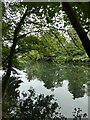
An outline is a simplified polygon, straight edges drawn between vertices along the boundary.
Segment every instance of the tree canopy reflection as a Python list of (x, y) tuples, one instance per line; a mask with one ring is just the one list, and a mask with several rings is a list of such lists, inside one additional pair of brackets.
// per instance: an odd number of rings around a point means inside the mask
[(34, 80), (36, 78), (39, 80), (44, 82), (44, 86), (48, 89), (53, 89), (51, 88), (62, 86), (62, 84), (64, 80), (68, 80), (69, 84), (68, 83), (68, 88), (69, 92), (73, 94), (73, 98), (75, 99), (76, 98), (83, 97), (85, 93), (85, 88), (84, 84), (86, 84), (89, 79), (89, 73), (90, 69), (87, 66), (79, 65), (68, 64), (64, 65), (58, 65), (47, 62), (37, 62), (33, 63), (29, 63), (26, 68), (27, 76), (28, 76), (28, 80), (32, 80), (32, 79)]

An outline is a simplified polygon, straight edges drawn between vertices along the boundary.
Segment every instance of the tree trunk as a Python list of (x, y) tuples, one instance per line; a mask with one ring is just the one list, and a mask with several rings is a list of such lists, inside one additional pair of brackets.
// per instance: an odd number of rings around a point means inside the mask
[(24, 14), (17, 26), (14, 33), (13, 43), (11, 48), (9, 57), (8, 61), (8, 65), (5, 77), (3, 78), (2, 85), (2, 97), (4, 98), (9, 84), (9, 81), (11, 73), (13, 61), (13, 58), (15, 54), (15, 50), (18, 39), (19, 31), (21, 30), (21, 26), (24, 22), (25, 19), (28, 12), (28, 9), (27, 9)]
[(68, 15), (69, 19), (70, 20), (72, 25), (76, 31), (79, 37), (86, 52), (89, 58), (90, 58), (90, 42), (89, 38), (88, 38), (86, 33), (80, 23), (77, 17), (76, 13), (70, 5), (70, 3), (66, 2), (62, 2), (62, 4), (63, 8), (67, 15)]

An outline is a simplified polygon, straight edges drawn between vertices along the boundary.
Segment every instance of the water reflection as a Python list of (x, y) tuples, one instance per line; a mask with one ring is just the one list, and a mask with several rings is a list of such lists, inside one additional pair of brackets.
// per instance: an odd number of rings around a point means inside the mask
[(73, 94), (73, 99), (77, 98), (82, 97), (85, 95), (85, 85), (89, 79), (88, 77), (90, 70), (87, 66), (79, 65), (68, 64), (66, 65), (58, 65), (50, 63), (44, 62), (46, 63), (40, 62), (41, 63), (36, 62), (31, 64), (31, 63), (27, 65), (26, 69), (27, 77), (28, 75), (28, 80), (37, 79), (44, 82), (44, 86), (48, 89), (58, 88), (58, 87), (62, 86), (62, 84), (64, 80), (68, 80), (69, 84), (68, 85), (68, 91)]
[[(82, 109), (84, 109), (84, 112), (87, 112), (87, 106), (88, 108), (87, 99), (87, 95), (90, 95), (89, 92), (90, 92), (89, 89), (89, 74), (90, 70), (87, 66), (75, 65), (68, 65), (70, 64), (64, 65), (58, 65), (50, 63), (40, 63), (36, 62), (36, 63), (29, 64), (25, 67), (26, 73), (19, 71), (17, 72), (21, 72), (22, 76), (14, 75), (10, 78), (10, 82), (5, 100), (3, 100), (3, 117), (6, 118), (13, 118), (13, 120), (21, 117), (21, 120), (25, 118), (39, 120), (43, 120), (43, 116), (41, 115), (44, 115), (44, 120), (48, 118), (48, 119), (54, 120), (52, 119), (56, 120), (58, 119), (57, 117), (61, 118), (64, 114), (66, 117), (72, 117), (72, 112), (74, 108), (75, 107), (79, 107)], [(57, 113), (55, 119), (55, 111), (58, 107), (58, 103), (61, 108), (58, 112), (63, 114), (63, 115)], [(54, 100), (54, 98), (57, 99), (57, 104), (55, 101), (55, 105), (53, 109), (53, 105), (52, 100)], [(20, 92), (22, 91), (24, 91), (21, 99)], [(44, 105), (46, 106), (43, 106), (44, 104), (41, 105), (42, 102), (48, 103)], [(34, 87), (36, 89), (30, 89), (30, 86)], [(54, 114), (54, 117), (52, 118), (49, 117), (53, 115), (51, 114)], [(55, 95), (54, 96), (53, 98), (51, 94)], [(36, 118), (32, 118), (33, 115)], [(27, 80), (27, 79), (30, 81), (29, 83)], [(45, 112), (45, 114), (43, 114), (41, 113)], [(29, 90), (27, 93), (26, 90)], [(45, 115), (48, 113), (48, 115), (48, 116)], [(48, 108), (50, 111), (48, 112)], [(24, 83), (21, 82), (23, 81)], [(72, 98), (73, 95), (73, 100)], [(48, 101), (47, 99), (48, 97)], [(37, 109), (38, 107), (38, 111)]]

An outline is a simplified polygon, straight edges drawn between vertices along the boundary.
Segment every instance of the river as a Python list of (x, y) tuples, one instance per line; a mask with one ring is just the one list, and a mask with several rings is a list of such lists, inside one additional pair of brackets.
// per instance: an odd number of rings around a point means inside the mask
[(82, 113), (87, 113), (88, 115), (88, 98), (89, 94), (88, 87), (88, 83), (90, 79), (90, 70), (89, 66), (84, 64), (85, 65), (79, 64), (64, 64), (64, 65), (52, 63), (50, 62), (32, 62), (34, 63), (29, 63), (25, 66), (24, 70), (19, 71), (17, 71), (21, 73), (21, 78), (23, 82), (20, 86), (19, 89), (21, 92), (24, 91), (29, 91), (27, 90), (31, 87), (33, 87), (36, 93), (36, 94), (40, 94), (49, 95), (53, 94), (55, 99), (57, 100), (57, 102), (61, 107), (61, 113), (66, 116), (70, 118), (74, 117), (72, 111), (73, 113), (74, 108), (80, 108), (82, 109)]

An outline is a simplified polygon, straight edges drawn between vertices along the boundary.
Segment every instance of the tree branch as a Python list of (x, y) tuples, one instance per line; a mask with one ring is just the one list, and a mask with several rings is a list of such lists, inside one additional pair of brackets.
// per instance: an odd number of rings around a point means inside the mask
[(62, 2), (62, 5), (64, 10), (68, 16), (70, 21), (71, 21), (71, 23), (74, 28), (79, 36), (79, 37), (86, 52), (89, 58), (90, 58), (90, 40), (88, 38), (86, 33), (81, 25), (79, 21), (76, 13), (73, 9), (69, 2)]
[(19, 23), (17, 24), (14, 34), (13, 43), (11, 48), (9, 57), (8, 61), (8, 65), (5, 77), (4, 78), (2, 84), (3, 87), (1, 88), (3, 88), (2, 91), (3, 92), (2, 97), (4, 98), (7, 91), (8, 86), (9, 84), (9, 80), (11, 73), (13, 61), (13, 58), (15, 53), (15, 49), (18, 39), (17, 39), (19, 32), (21, 29), (21, 25), (23, 24), (26, 17), (28, 13), (28, 8), (27, 8)]
[(67, 50), (63, 44), (60, 40), (56, 33), (54, 32), (50, 29), (52, 33), (53, 35), (54, 33), (54, 35), (58, 40), (67, 53), (69, 56), (70, 54)]

